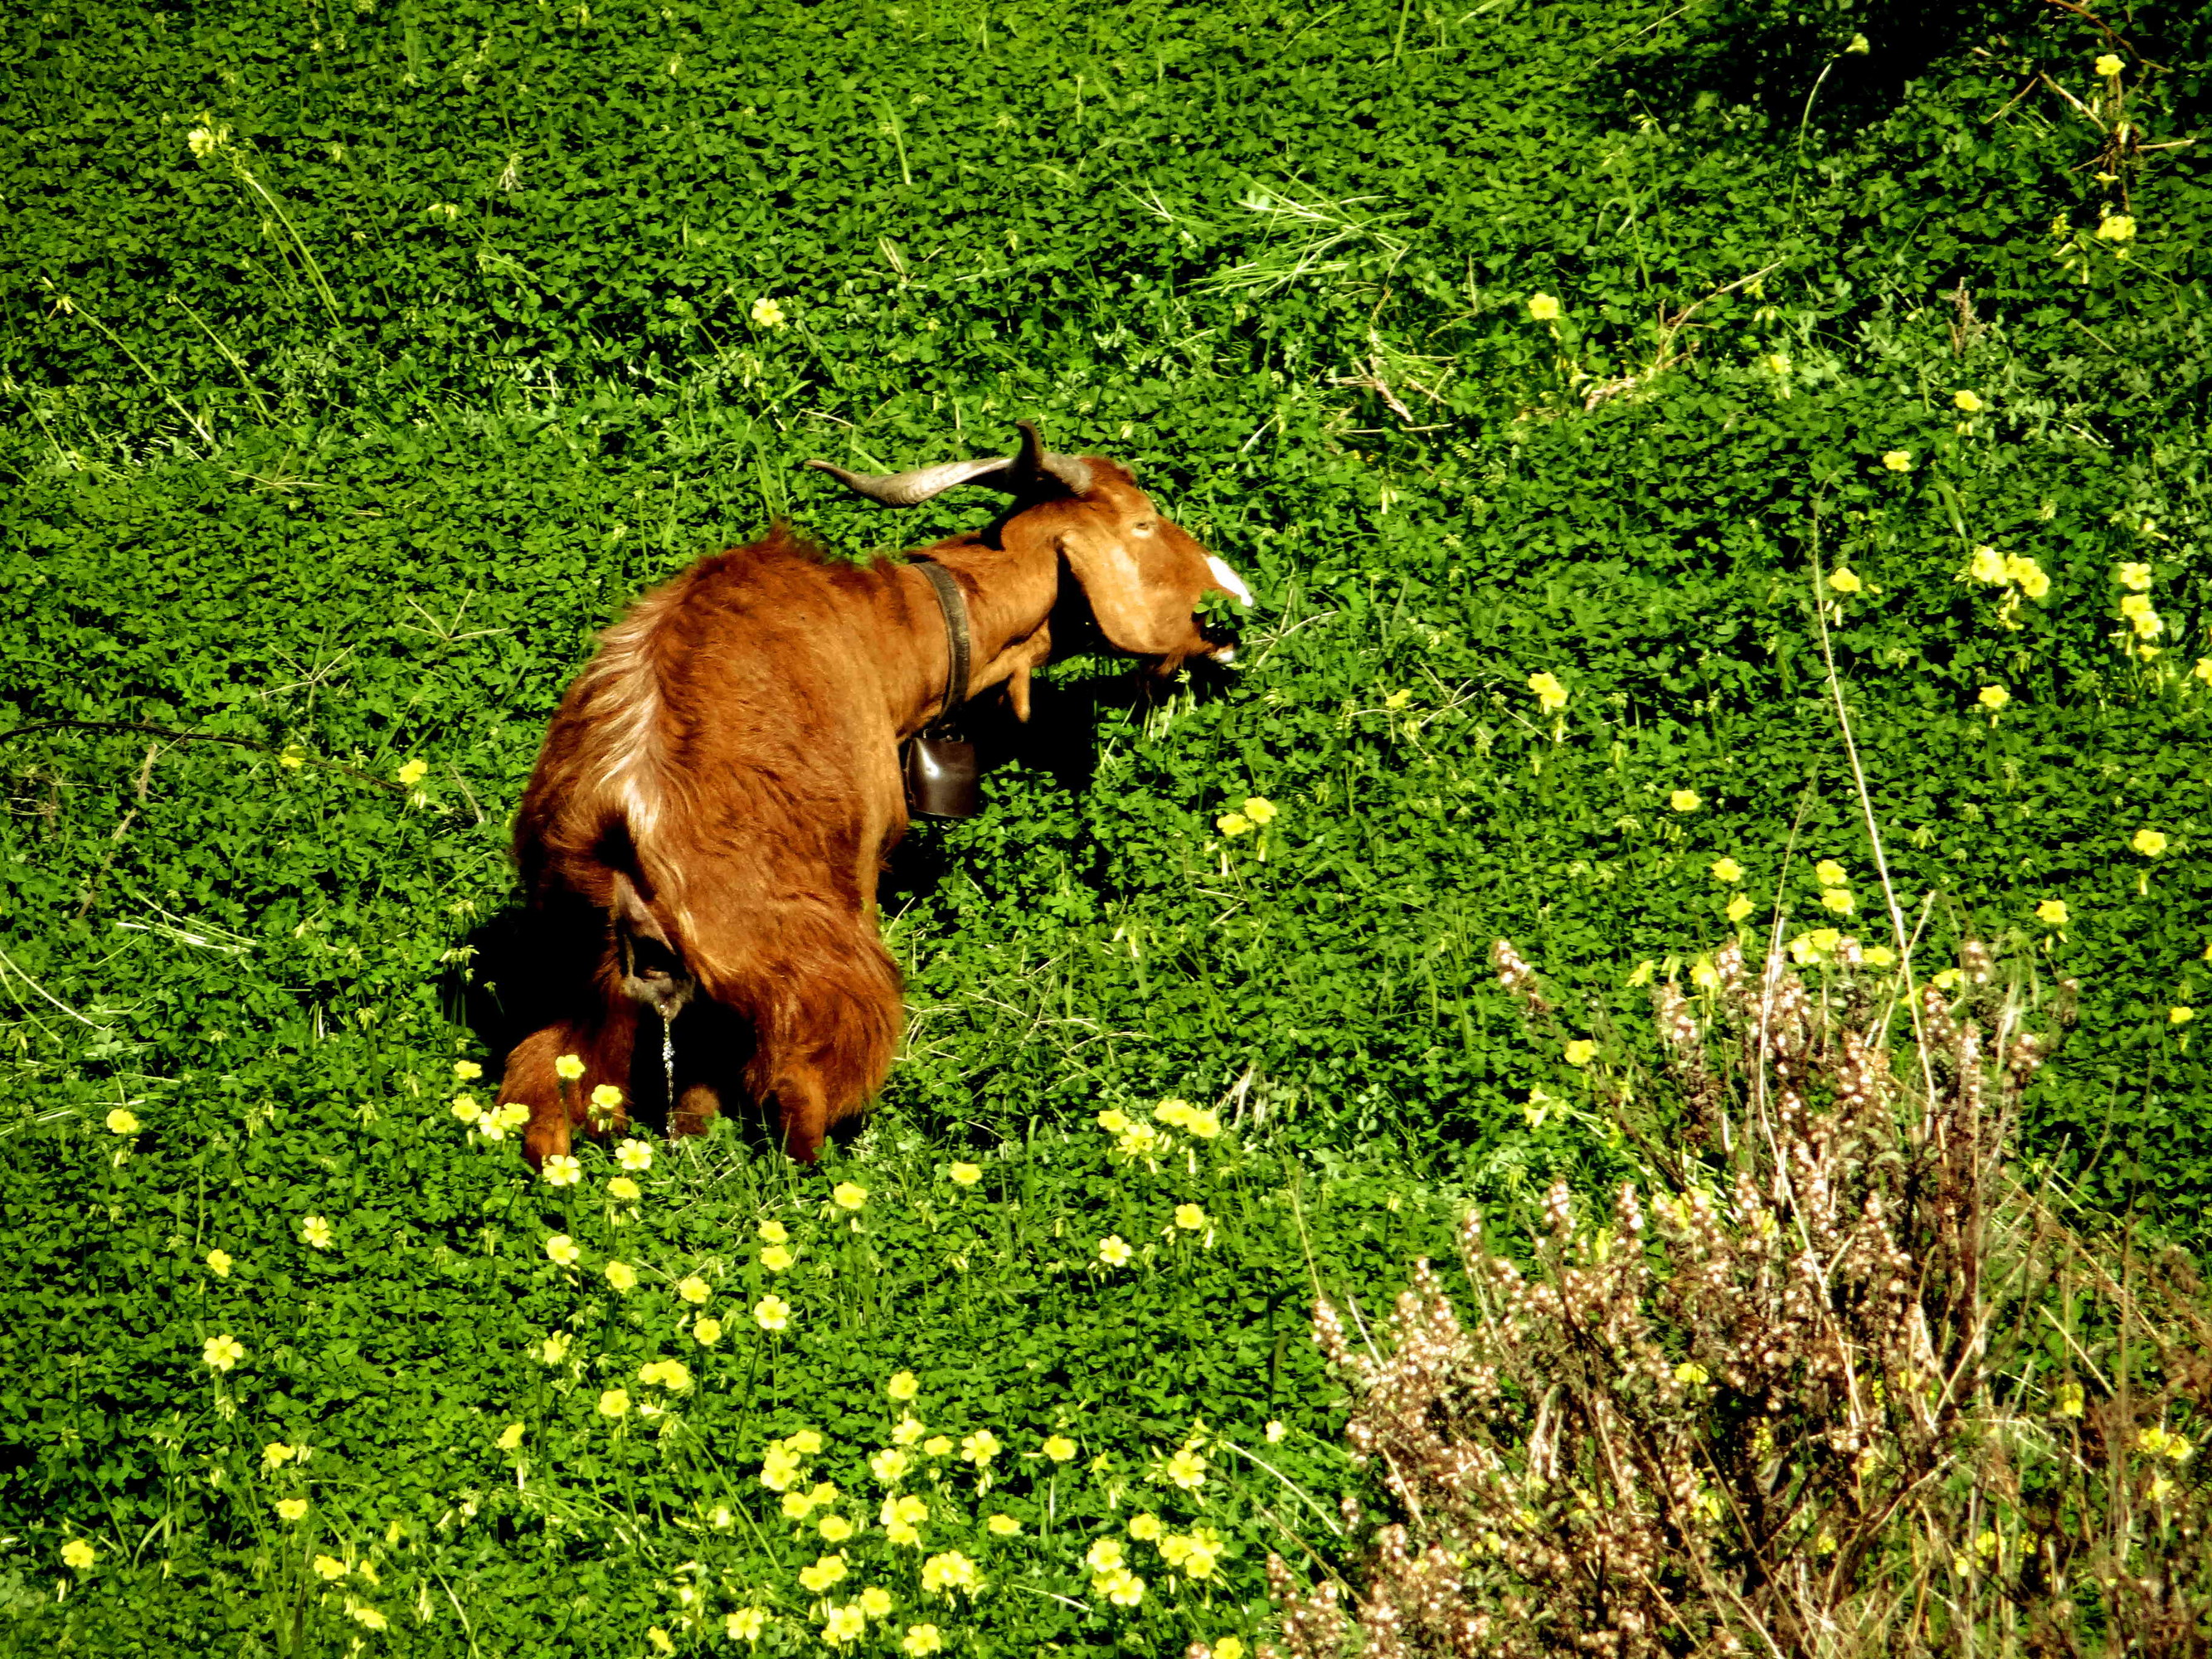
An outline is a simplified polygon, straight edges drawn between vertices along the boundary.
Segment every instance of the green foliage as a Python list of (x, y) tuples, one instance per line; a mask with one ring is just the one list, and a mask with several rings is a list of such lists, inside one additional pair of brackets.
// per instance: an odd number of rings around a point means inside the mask
[[(0, 838), (0, 1200), (9, 1222), (0, 1465), (0, 1595), (83, 1645), (316, 1647), (356, 1633), (250, 1486), (269, 1440), (308, 1442), (318, 1527), (376, 1559), (455, 1649), (635, 1651), (686, 1560), (763, 1589), (787, 1535), (678, 1525), (813, 1400), (873, 1425), (882, 1376), (903, 1364), (1013, 1447), (1087, 1400), (1127, 1470), (1204, 1421), (1242, 1445), (1271, 1414), (1309, 1437), (1293, 1476), (1329, 1512), (1347, 1477), (1314, 1447), (1325, 1405), (1301, 1343), (1249, 1339), (1309, 1294), (1304, 1250), (1372, 1295), (1460, 1192), (1505, 1201), (1620, 1165), (1577, 1067), (1527, 1037), (1484, 962), (1500, 935), (1542, 960), (1601, 1055), (1644, 1028), (1650, 972), (1681, 973), (1734, 928), (1890, 939), (1820, 666), (1825, 621), (1920, 956), (1978, 934), (2078, 985), (2082, 1025), (2030, 1100), (2029, 1143), (2098, 1201), (2188, 1235), (2212, 1154), (2204, 1058), (2173, 1012), (2207, 1000), (2206, 707), (2204, 174), (2203, 20), (2136, 19), (2124, 44), (2052, 9), (1353, 4), (1314, 15), (1159, 1), (1030, 18), (965, 6), (396, 3), (191, 15), (108, 3), (11, 16), (0, 273), (7, 590)], [(1237, 668), (1140, 700), (1109, 663), (1060, 665), (1028, 731), (997, 733), (982, 817), (912, 832), (885, 897), (915, 1018), (864, 1165), (868, 1273), (823, 1279), (760, 1379), (685, 1407), (701, 1442), (605, 1431), (520, 1345), (575, 1315), (630, 1378), (673, 1328), (602, 1291), (588, 1310), (533, 1242), (551, 1211), (503, 1153), (459, 1150), (442, 1080), (504, 1040), (506, 822), (560, 690), (634, 593), (783, 514), (848, 553), (923, 542), (988, 512), (958, 495), (894, 520), (808, 481), (807, 456), (884, 468), (1002, 448), (1027, 416), (1058, 447), (1121, 458), (1258, 592)], [(1124, 1296), (1079, 1271), (1039, 1217), (1129, 1237), (1127, 1179), (1058, 1138), (1099, 1108), (1178, 1094), (1239, 1123), (1237, 1224)], [(715, 1141), (633, 1223), (660, 1270), (699, 1261), (741, 1283), (753, 1221), (819, 1193)], [(1151, 1644), (1234, 1626), (1085, 1623), (1051, 1595), (1094, 1600), (1042, 1545), (1018, 1567), (1050, 1594), (977, 1603), (979, 1642)], [(991, 1263), (946, 1278), (952, 1156), (1007, 1180)], [(1258, 1475), (1225, 1504), (1227, 1596), (1256, 1606), (1261, 1504), (1297, 1503)], [(234, 1307), (264, 1322), (220, 1410), (197, 1347)], [(513, 1411), (562, 1449), (520, 1489), (489, 1439)], [(98, 1538), (104, 1567), (48, 1599), (64, 1531)], [(1297, 1230), (1284, 1195), (1327, 1186), (1352, 1212)], [(328, 1256), (297, 1241), (309, 1212), (340, 1231)], [(112, 1109), (147, 1126), (118, 1164)]]

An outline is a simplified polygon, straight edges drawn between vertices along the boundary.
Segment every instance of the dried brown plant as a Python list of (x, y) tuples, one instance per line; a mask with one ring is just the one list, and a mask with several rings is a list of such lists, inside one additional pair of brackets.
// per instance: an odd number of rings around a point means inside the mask
[[(2012, 1158), (2021, 1096), (2051, 1045), (1978, 942), (1939, 989), (1875, 973), (1845, 939), (1827, 976), (1810, 985), (1778, 950), (1755, 976), (1730, 945), (1700, 990), (1658, 987), (1659, 1076), (1630, 1093), (1672, 1101), (1672, 1126), (1644, 1125), (1652, 1168), (1595, 1215), (1558, 1184), (1522, 1263), (1497, 1251), (1472, 1213), (1462, 1231), (1468, 1319), (1425, 1260), (1375, 1342), (1353, 1342), (1336, 1307), (1317, 1303), (1313, 1333), (1352, 1397), (1346, 1436), (1355, 1458), (1376, 1466), (1393, 1511), (1351, 1573), (1301, 1589), (1279, 1559), (1270, 1564), (1281, 1617), (1279, 1656), (1759, 1654), (1764, 1656), (2202, 1654), (2212, 1651), (2211, 1500), (2192, 1455), (2212, 1387), (2212, 1324), (2204, 1292), (2180, 1258), (2154, 1259), (2019, 1178)], [(1534, 1018), (1548, 1010), (1528, 963), (1502, 941), (1492, 954), (1502, 984)]]

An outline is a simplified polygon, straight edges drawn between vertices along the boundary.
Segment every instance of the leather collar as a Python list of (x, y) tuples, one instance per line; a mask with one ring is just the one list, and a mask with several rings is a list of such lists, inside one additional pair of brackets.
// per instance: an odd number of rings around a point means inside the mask
[(968, 607), (952, 572), (933, 560), (919, 559), (914, 562), (928, 580), (938, 600), (946, 629), (950, 658), (947, 683), (940, 710), (933, 725), (943, 727), (963, 702), (970, 672), (971, 645)]

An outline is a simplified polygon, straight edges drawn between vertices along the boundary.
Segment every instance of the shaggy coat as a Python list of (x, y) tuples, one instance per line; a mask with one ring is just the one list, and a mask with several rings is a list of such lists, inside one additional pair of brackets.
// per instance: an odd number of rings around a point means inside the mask
[[(725, 1103), (756, 1105), (792, 1157), (811, 1162), (831, 1124), (863, 1110), (883, 1084), (903, 1029), (901, 975), (877, 933), (877, 878), (908, 822), (899, 745), (942, 711), (951, 662), (945, 620), (928, 580), (908, 563), (835, 564), (779, 526), (761, 542), (708, 558), (642, 599), (612, 628), (556, 711), (517, 817), (515, 853), (529, 902), (550, 933), (552, 957), (574, 967), (547, 1022), (510, 1054), (500, 1098), (530, 1108), (525, 1152), (532, 1164), (569, 1150), (572, 1131), (621, 1121), (622, 1108), (593, 1110), (592, 1091), (610, 1084), (628, 1100), (641, 1024), (657, 1072), (665, 1020), (682, 1013), (683, 1082), (669, 1108), (672, 1133), (696, 1133)], [(1245, 592), (1235, 576), (1156, 509), (1124, 469), (1100, 458), (1055, 461), (1084, 485), (1020, 501), (996, 526), (921, 550), (952, 574), (968, 606), (974, 648), (966, 697), (1004, 685), (1018, 717), (1028, 718), (1030, 673), (1049, 658), (1055, 614), (1066, 632), (1085, 610), (1107, 645), (1167, 672), (1189, 656), (1230, 654), (1200, 630), (1193, 609), (1208, 591)], [(566, 1055), (581, 1060), (580, 1077), (558, 1075)]]

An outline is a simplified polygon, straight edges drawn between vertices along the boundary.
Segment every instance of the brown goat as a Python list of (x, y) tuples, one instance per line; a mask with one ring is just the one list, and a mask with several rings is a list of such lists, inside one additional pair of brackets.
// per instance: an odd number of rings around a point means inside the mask
[[(916, 563), (832, 564), (779, 526), (761, 542), (706, 559), (635, 604), (562, 698), (517, 817), (514, 849), (531, 906), (551, 933), (553, 958), (575, 965), (550, 1019), (509, 1054), (500, 1098), (530, 1109), (525, 1152), (533, 1164), (568, 1151), (597, 1085), (628, 1090), (641, 1015), (686, 1018), (685, 1086), (668, 1107), (671, 1133), (698, 1133), (727, 1099), (757, 1104), (793, 1158), (813, 1160), (830, 1124), (864, 1110), (884, 1079), (903, 1028), (901, 975), (877, 933), (877, 877), (908, 823), (899, 745), (945, 709), (952, 654), (947, 614)], [(889, 506), (914, 506), (960, 483), (985, 483), (1014, 497), (998, 523), (916, 552), (953, 575), (974, 646), (968, 680), (952, 703), (1004, 684), (1017, 718), (1029, 717), (1030, 676), (1085, 609), (1106, 645), (1169, 672), (1188, 657), (1233, 654), (1202, 632), (1194, 609), (1211, 590), (1250, 599), (1237, 575), (1158, 511), (1124, 468), (1109, 459), (1048, 455), (1027, 422), (1019, 454), (869, 477), (815, 462), (856, 492)], [(557, 1076), (557, 1059), (580, 1059), (580, 1078)]]

